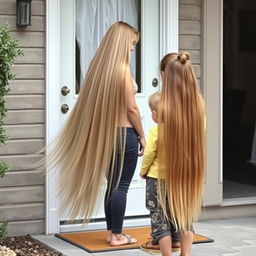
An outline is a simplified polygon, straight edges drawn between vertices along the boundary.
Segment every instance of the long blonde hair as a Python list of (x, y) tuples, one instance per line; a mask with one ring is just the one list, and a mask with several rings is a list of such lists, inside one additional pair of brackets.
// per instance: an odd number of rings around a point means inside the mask
[(191, 229), (193, 221), (197, 219), (201, 204), (204, 177), (205, 159), (205, 135), (204, 128), (205, 110), (202, 98), (197, 81), (190, 59), (190, 54), (186, 52), (179, 54), (175, 53), (167, 55), (162, 61), (161, 69), (164, 65), (163, 85), (159, 107), (159, 138), (158, 146), (161, 164), (160, 169), (161, 175), (164, 179), (159, 179), (159, 199), (167, 217), (169, 210), (171, 218), (177, 229), (181, 231)]
[(117, 136), (118, 127), (122, 117), (126, 112), (126, 102), (124, 91), (125, 76), (129, 66), (132, 40), (139, 37), (138, 31), (126, 23), (122, 22), (115, 22), (106, 33), (89, 67), (78, 99), (65, 125), (56, 140), (50, 152), (46, 157), (46, 166), (50, 169), (57, 166), (59, 170), (59, 192), (63, 200), (62, 208), (66, 210), (71, 220), (79, 216), (84, 222), (88, 222), (93, 214), (99, 198), (101, 188), (104, 183), (106, 176), (112, 177), (116, 153), (118, 149)]

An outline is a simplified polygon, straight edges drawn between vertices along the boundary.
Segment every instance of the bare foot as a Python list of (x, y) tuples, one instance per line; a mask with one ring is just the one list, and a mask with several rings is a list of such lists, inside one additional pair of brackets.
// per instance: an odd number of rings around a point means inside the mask
[(112, 231), (111, 230), (107, 230), (107, 233), (106, 242), (109, 243), (111, 242), (112, 235)]
[(112, 234), (112, 238), (110, 243), (112, 246), (116, 246), (132, 244), (137, 242), (138, 241), (137, 239), (132, 237), (128, 235), (122, 234)]

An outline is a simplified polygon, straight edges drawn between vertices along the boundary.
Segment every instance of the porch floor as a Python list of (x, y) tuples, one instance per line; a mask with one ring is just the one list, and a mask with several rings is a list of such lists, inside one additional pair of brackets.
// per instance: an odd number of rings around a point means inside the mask
[(223, 195), (224, 199), (232, 198), (251, 197), (256, 197), (256, 186), (240, 183), (224, 179), (223, 186)]
[[(199, 222), (195, 224), (194, 228), (196, 232), (215, 240), (213, 243), (210, 243), (193, 245), (192, 255), (201, 256), (256, 256), (256, 240), (255, 236), (256, 232), (256, 216), (252, 218), (242, 218), (219, 220), (215, 220)], [(118, 255), (129, 256), (133, 255), (140, 256), (148, 256), (150, 254), (138, 249), (107, 252), (95, 253), (89, 253), (64, 241), (59, 239), (52, 235), (48, 236), (43, 235), (33, 236), (33, 237), (68, 256), (87, 256), (91, 255), (96, 256), (120, 256)], [(173, 253), (173, 256), (178, 256), (180, 253)]]

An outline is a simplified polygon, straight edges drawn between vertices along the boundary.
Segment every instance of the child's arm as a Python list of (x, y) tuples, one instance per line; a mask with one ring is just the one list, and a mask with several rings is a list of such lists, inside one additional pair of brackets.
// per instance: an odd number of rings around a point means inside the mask
[(147, 144), (145, 149), (144, 154), (142, 161), (141, 169), (140, 174), (141, 177), (144, 178), (146, 177), (150, 167), (152, 164), (156, 156), (157, 148), (157, 136), (158, 130), (157, 125), (150, 130), (149, 135), (147, 140)]

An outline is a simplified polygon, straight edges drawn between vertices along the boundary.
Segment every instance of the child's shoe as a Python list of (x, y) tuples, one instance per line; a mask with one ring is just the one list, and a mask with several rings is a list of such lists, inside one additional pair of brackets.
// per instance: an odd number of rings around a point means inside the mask
[[(141, 244), (140, 247), (143, 251), (154, 253), (158, 254), (161, 253), (159, 245), (157, 243), (156, 245), (152, 244), (152, 239), (150, 238), (149, 237), (148, 241)], [(172, 244), (172, 251), (179, 251), (180, 249), (180, 242), (178, 241), (173, 241)]]

